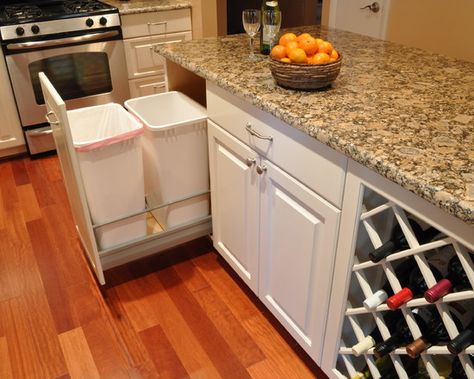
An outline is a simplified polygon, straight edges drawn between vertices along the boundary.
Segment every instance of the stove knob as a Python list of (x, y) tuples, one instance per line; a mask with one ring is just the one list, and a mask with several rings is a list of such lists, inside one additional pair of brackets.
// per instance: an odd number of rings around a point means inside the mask
[(89, 17), (86, 21), (86, 25), (89, 27), (92, 27), (94, 23), (94, 21), (90, 18)]
[(33, 25), (31, 28), (32, 33), (34, 34), (38, 34), (40, 30), (39, 26), (37, 25)]
[(24, 28), (19, 26), (19, 27), (16, 28), (16, 33), (18, 36), (22, 36), (25, 33)]
[(106, 25), (108, 20), (106, 19), (108, 18), (102, 17), (101, 17), (99, 21), (99, 23), (103, 26), (105, 26)]

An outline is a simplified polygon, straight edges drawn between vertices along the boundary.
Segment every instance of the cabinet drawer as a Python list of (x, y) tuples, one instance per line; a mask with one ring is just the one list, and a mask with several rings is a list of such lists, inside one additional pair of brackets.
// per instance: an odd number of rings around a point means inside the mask
[(191, 31), (191, 13), (190, 9), (180, 9), (175, 10), (135, 14), (125, 15), (121, 15), (123, 38), (130, 38), (158, 34), (165, 34), (182, 31)]
[[(342, 200), (347, 162), (346, 157), (297, 129), (290, 126), (266, 112), (259, 109), (247, 102), (207, 81), (207, 103), (208, 117), (227, 131), (254, 149), (266, 158), (315, 191), (338, 208), (342, 207)], [(250, 125), (252, 129), (265, 137), (271, 136), (273, 140), (262, 139), (253, 135), (246, 129), (246, 125)]]
[(146, 77), (146, 78), (131, 80), (129, 82), (130, 94), (131, 98), (151, 95), (168, 91), (167, 90), (167, 83), (164, 75), (157, 75), (159, 76)]
[(184, 32), (182, 33), (174, 33), (170, 34), (135, 38), (124, 40), (125, 52), (129, 79), (133, 79), (160, 74), (164, 74), (164, 67), (165, 61), (163, 57), (153, 51), (154, 46), (173, 42), (177, 42), (191, 39), (191, 32)]

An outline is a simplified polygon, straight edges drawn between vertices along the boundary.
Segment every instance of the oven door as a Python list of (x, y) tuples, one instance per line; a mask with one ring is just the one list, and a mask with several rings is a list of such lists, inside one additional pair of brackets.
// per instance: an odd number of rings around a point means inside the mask
[(64, 100), (68, 109), (78, 108), (111, 102), (122, 103), (129, 97), (129, 92), (123, 43), (122, 39), (113, 41), (99, 42), (64, 47), (22, 52), (5, 56), (19, 112), (22, 125), (26, 127), (44, 123), (46, 110), (38, 76), (39, 72), (43, 71)]

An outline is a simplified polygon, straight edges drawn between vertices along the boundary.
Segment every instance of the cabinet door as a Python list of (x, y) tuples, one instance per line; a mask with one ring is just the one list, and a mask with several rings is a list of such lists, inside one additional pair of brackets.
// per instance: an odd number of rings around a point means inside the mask
[(263, 161), (264, 171), (262, 175), (261, 190), (260, 278), (259, 287), (259, 297), (313, 359), (316, 363), (320, 362), (322, 345), (328, 306), (340, 211), (301, 183), (268, 161)]
[(155, 35), (124, 40), (126, 59), (129, 79), (134, 79), (154, 75), (160, 75), (164, 74), (164, 58), (160, 55), (154, 52), (154, 46), (174, 42), (178, 42), (191, 39), (191, 32), (183, 32), (181, 33), (174, 33), (163, 35)]
[(258, 176), (255, 171), (254, 167), (257, 161), (257, 156), (255, 152), (213, 123), (208, 120), (208, 127), (211, 191), (212, 216), (213, 224), (213, 244), (217, 250), (254, 292), (258, 292), (258, 225), (259, 209)]
[[(7, 149), (19, 146), (24, 145), (24, 140), (19, 118), (8, 74), (2, 51), (0, 51), (0, 81), (2, 89), (0, 93), (0, 110), (3, 119), (0, 125), (0, 150)], [(1, 151), (0, 156), (2, 156)]]

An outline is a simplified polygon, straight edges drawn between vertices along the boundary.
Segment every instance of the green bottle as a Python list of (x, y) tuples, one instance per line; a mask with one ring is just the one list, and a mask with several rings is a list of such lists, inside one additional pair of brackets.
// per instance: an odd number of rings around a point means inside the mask
[[(272, 48), (276, 44), (275, 40), (271, 41), (269, 36), (264, 33), (263, 25), (261, 25), (260, 42), (260, 53), (268, 55)], [(261, 9), (262, 13), (262, 18), (264, 10), (273, 10), (278, 12), (280, 11), (278, 1), (274, 0), (263, 0)]]

